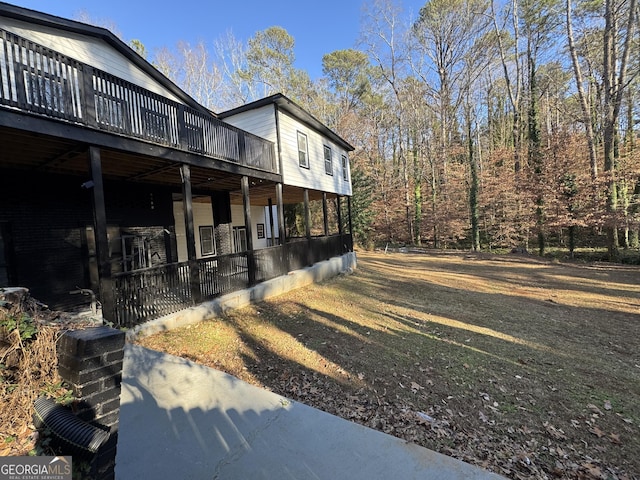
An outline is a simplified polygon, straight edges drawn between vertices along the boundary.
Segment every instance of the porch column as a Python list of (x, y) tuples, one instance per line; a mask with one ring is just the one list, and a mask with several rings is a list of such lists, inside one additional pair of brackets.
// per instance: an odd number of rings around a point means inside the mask
[(304, 207), (305, 229), (305, 235), (308, 241), (312, 240), (311, 239), (310, 213), (309, 196), (309, 191), (305, 188), (303, 193), (304, 201)]
[(306, 265), (313, 265), (315, 262), (315, 253), (312, 247), (310, 217), (309, 190), (305, 188), (303, 192), (304, 202), (305, 233), (307, 241), (306, 258)]
[(337, 215), (339, 234), (343, 236), (343, 227), (341, 211), (341, 200), (340, 202), (341, 197), (337, 195), (336, 199), (337, 205)]
[(196, 255), (194, 225), (193, 215), (192, 192), (190, 173), (190, 168), (188, 164), (182, 164), (180, 168), (182, 183), (183, 206), (185, 226), (187, 249), (189, 268), (190, 291), (193, 303), (197, 304), (201, 302), (199, 271)]
[(354, 240), (353, 236), (352, 215), (351, 201), (351, 197), (347, 195), (348, 216), (349, 234), (351, 238), (350, 247), (347, 251), (353, 251), (353, 244)]
[(247, 176), (243, 176), (241, 180), (241, 186), (243, 198), (244, 216), (244, 220), (247, 238), (247, 254), (248, 276), (249, 285), (254, 285), (256, 277), (256, 267), (253, 242), (251, 208), (249, 192), (249, 179)]
[(342, 217), (342, 212), (341, 197), (337, 195), (336, 199), (337, 203), (337, 216), (339, 231), (340, 241), (342, 248), (342, 253), (346, 253), (344, 251), (344, 231)]
[(93, 183), (92, 192), (93, 215), (96, 250), (96, 256), (98, 267), (100, 298), (102, 305), (102, 312), (104, 321), (116, 323), (115, 296), (109, 252), (109, 246), (107, 230), (107, 222), (103, 180), (102, 173), (100, 148), (93, 146), (89, 146), (89, 168), (91, 179)]
[(279, 240), (281, 260), (281, 274), (285, 276), (290, 269), (289, 257), (286, 242), (286, 233), (284, 221), (283, 191), (283, 187), (282, 183), (276, 183), (276, 189), (277, 217), (278, 224)]
[(278, 227), (280, 243), (283, 246), (286, 242), (286, 234), (284, 220), (283, 192), (283, 186), (281, 182), (276, 185), (276, 197), (278, 217)]
[(272, 242), (272, 246), (276, 246), (275, 237), (274, 227), (273, 208), (273, 203), (271, 198), (269, 196), (268, 201), (268, 205), (269, 225), (269, 229), (272, 239), (271, 237)]
[(348, 213), (348, 217), (349, 233), (353, 235), (352, 218), (351, 201), (351, 197), (348, 196), (347, 199)]
[(324, 235), (325, 237), (329, 235), (328, 217), (327, 200), (327, 196), (326, 192), (323, 192), (322, 195), (323, 217)]

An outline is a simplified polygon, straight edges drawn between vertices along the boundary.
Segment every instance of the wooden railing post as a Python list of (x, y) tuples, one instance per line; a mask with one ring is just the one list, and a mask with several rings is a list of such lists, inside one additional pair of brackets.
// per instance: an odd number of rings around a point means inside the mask
[(86, 125), (93, 127), (97, 127), (96, 107), (97, 108), (96, 102), (95, 89), (93, 80), (94, 72), (91, 66), (84, 64), (83, 63), (81, 72), (82, 78), (81, 82), (83, 105), (82, 116)]
[(180, 147), (185, 150), (189, 149), (187, 130), (186, 128), (185, 107), (183, 104), (178, 104), (177, 109), (178, 135), (178, 140)]
[[(14, 76), (16, 84), (16, 93), (18, 105), (22, 108), (27, 108), (26, 84), (25, 86), (23, 71), (25, 66), (22, 60), (22, 45), (18, 44), (17, 55), (16, 53), (16, 49), (11, 45), (13, 49), (13, 56)], [(27, 63), (27, 58), (23, 60)]]

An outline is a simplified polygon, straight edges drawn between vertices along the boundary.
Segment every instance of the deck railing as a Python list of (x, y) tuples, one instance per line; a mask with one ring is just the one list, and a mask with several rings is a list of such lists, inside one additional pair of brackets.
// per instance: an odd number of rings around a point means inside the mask
[[(162, 265), (130, 272), (124, 272), (113, 275), (116, 302), (115, 309), (116, 324), (121, 327), (130, 327), (189, 307), (200, 301), (209, 300), (221, 295), (246, 288), (253, 283), (259, 283), (285, 274), (289, 271), (298, 269), (349, 252), (351, 235), (338, 235), (334, 236), (312, 238), (310, 242), (305, 239), (279, 246), (246, 252), (199, 259), (192, 264), (185, 262)], [(197, 269), (197, 275), (191, 275), (191, 268)], [(194, 277), (198, 284), (192, 285)], [(193, 298), (196, 291), (197, 298)]]
[(182, 104), (9, 32), (0, 29), (0, 104), (31, 113), (165, 146), (270, 172), (278, 172), (273, 143), (223, 122), (212, 114)]

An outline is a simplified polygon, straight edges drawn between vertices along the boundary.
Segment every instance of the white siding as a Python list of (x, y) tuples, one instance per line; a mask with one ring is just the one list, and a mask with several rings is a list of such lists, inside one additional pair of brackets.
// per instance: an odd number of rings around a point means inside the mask
[[(201, 226), (209, 226), (213, 225), (213, 217), (212, 208), (210, 203), (205, 203), (193, 202), (194, 230), (196, 246), (196, 254), (197, 258), (202, 258), (199, 231)], [(188, 257), (187, 251), (186, 232), (184, 218), (183, 206), (181, 200), (173, 203), (177, 250), (179, 262), (187, 261)], [(266, 215), (267, 210), (261, 206), (251, 206), (252, 224), (252, 232), (254, 249), (267, 248), (266, 234), (264, 239), (257, 239), (257, 229), (256, 225), (259, 223), (265, 224), (265, 233), (268, 229), (268, 218)], [(242, 205), (231, 205), (232, 218), (232, 222), (231, 226), (244, 226), (244, 210)]]
[[(343, 149), (315, 130), (303, 124), (284, 112), (279, 111), (279, 121), (282, 162), (283, 184), (344, 195), (352, 195), (351, 177), (347, 151)], [(268, 105), (261, 108), (247, 111), (225, 118), (224, 121), (276, 143), (277, 139), (274, 105)], [(297, 131), (307, 134), (309, 162), (309, 169), (299, 167), (297, 140)], [(325, 171), (324, 154), (323, 145), (329, 146), (332, 152), (333, 168), (333, 175), (327, 175)], [(342, 155), (347, 156), (347, 180), (343, 180), (342, 161)]]
[[(213, 226), (213, 216), (211, 204), (207, 203), (193, 202), (194, 229), (196, 248), (196, 254), (197, 258), (202, 258), (200, 241), (199, 226)], [(185, 224), (183, 206), (182, 201), (174, 202), (174, 216), (177, 248), (178, 254), (178, 261), (182, 262), (188, 260)]]
[(175, 101), (180, 101), (159, 83), (133, 64), (123, 55), (111, 46), (99, 39), (74, 33), (61, 29), (50, 28), (0, 16), (0, 27), (22, 37), (54, 50), (74, 59), (109, 73)]
[[(254, 250), (266, 248), (267, 246), (266, 234), (264, 239), (257, 239), (257, 223), (265, 224), (265, 233), (267, 227), (268, 219), (265, 213), (265, 208), (261, 206), (252, 206), (251, 209), (253, 246)], [(244, 226), (244, 209), (242, 205), (231, 205), (232, 219), (232, 226)]]
[[(344, 195), (351, 195), (350, 171), (347, 175), (347, 182), (343, 178), (341, 160), (342, 155), (348, 156), (348, 152), (316, 131), (299, 122), (290, 115), (280, 111), (279, 118), (283, 175), (284, 184)], [(300, 167), (298, 154), (297, 135), (298, 130), (307, 136), (308, 148), (308, 158), (309, 168)], [(325, 172), (324, 149), (325, 145), (331, 148), (332, 156), (332, 167), (333, 175), (329, 175)]]
[(277, 137), (274, 105), (270, 104), (260, 108), (244, 112), (228, 117), (224, 118), (225, 122), (273, 142), (277, 144)]

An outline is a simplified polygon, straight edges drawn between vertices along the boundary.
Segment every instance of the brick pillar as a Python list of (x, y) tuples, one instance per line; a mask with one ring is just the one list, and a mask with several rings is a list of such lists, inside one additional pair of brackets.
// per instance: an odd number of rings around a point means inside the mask
[(100, 480), (113, 479), (115, 463), (120, 401), (120, 397), (125, 338), (125, 333), (107, 326), (65, 332), (58, 343), (59, 375), (72, 387), (78, 406), (76, 413), (78, 417), (110, 432), (109, 440), (98, 451), (91, 462), (90, 478)]
[(217, 255), (221, 255), (228, 254), (232, 253), (231, 225), (231, 224), (226, 223), (224, 224), (219, 224), (214, 228), (215, 232), (216, 245), (217, 251)]

